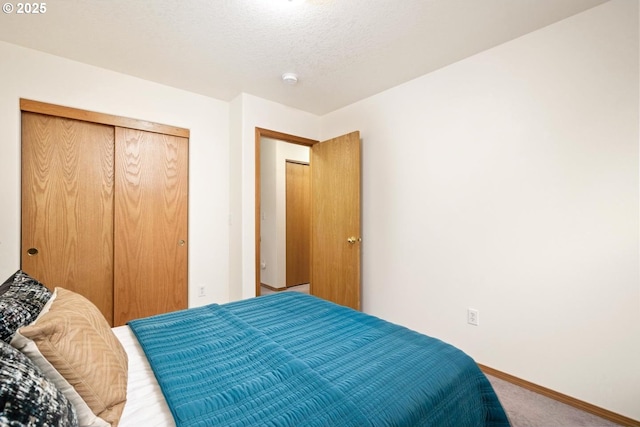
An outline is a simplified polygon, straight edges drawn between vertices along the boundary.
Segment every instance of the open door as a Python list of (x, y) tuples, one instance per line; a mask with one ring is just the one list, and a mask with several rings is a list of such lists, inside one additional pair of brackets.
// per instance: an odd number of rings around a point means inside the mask
[(311, 166), (311, 236), (311, 283), (310, 290), (313, 295), (357, 310), (361, 310), (361, 236), (361, 156), (359, 131), (312, 145), (310, 160)]

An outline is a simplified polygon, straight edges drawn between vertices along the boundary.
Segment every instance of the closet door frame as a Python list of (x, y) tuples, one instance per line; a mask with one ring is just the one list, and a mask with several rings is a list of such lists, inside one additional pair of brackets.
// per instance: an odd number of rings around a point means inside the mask
[(189, 138), (190, 134), (189, 129), (182, 128), (136, 119), (84, 110), (20, 98), (20, 107), (21, 111), (30, 112), (96, 123), (140, 130), (164, 134), (181, 137)]

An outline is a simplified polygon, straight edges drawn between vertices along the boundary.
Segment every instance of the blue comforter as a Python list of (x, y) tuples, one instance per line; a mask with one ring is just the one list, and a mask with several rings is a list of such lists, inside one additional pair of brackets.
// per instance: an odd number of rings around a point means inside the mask
[(371, 316), (306, 295), (292, 292), (271, 295), (222, 305), (210, 305), (128, 322), (149, 359), (178, 427), (250, 426), (509, 426), (508, 420), (490, 384), (471, 358), (451, 345)]

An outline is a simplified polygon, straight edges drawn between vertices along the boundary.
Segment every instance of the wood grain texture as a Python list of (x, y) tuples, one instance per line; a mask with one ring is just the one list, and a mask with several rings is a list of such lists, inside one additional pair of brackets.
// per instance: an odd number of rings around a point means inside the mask
[(187, 308), (187, 247), (188, 161), (188, 139), (180, 137), (116, 127), (115, 220), (114, 261), (116, 265), (114, 287), (114, 300), (115, 304), (114, 325), (121, 325), (132, 319)]
[(351, 237), (360, 238), (361, 228), (361, 156), (359, 132), (355, 132), (313, 145), (311, 151), (311, 177), (312, 211), (311, 234), (312, 238), (311, 267), (311, 294), (355, 309), (360, 310), (361, 242), (348, 243), (347, 239)]
[(256, 136), (258, 139), (262, 137), (275, 139), (299, 145), (309, 146), (309, 147), (319, 142), (319, 141), (311, 139), (288, 134), (272, 130), (261, 128), (256, 128)]
[(285, 167), (286, 185), (286, 287), (293, 286), (310, 282), (310, 222), (311, 218), (310, 203), (310, 178), (309, 165), (287, 161)]
[(182, 137), (189, 138), (190, 134), (189, 129), (156, 123), (148, 121), (101, 113), (84, 110), (52, 104), (26, 99), (20, 99), (20, 105), (21, 111), (32, 112), (54, 116), (96, 123), (148, 131)]
[[(23, 112), (22, 117), (22, 207), (21, 269), (51, 287), (60, 286), (83, 295), (98, 307), (110, 324), (113, 320), (113, 206), (114, 132), (113, 127), (81, 121)], [(39, 252), (34, 256), (27, 256), (28, 248), (37, 248)]]

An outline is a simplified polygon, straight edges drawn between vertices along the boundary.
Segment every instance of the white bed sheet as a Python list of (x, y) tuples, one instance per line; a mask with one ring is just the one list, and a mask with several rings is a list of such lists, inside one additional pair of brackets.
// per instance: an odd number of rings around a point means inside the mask
[(113, 328), (113, 332), (122, 344), (128, 356), (128, 373), (127, 400), (118, 427), (141, 427), (145, 426), (164, 427), (175, 427), (175, 423), (151, 368), (141, 347), (131, 329), (127, 325)]

